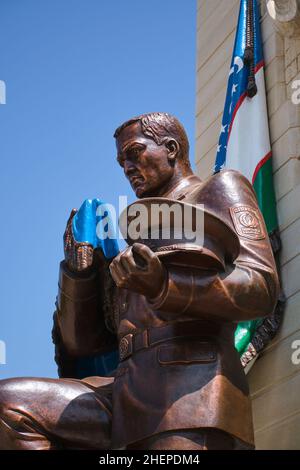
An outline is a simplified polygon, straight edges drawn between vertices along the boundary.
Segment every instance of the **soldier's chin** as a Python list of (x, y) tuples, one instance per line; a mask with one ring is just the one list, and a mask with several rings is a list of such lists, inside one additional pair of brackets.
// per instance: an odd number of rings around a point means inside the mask
[(146, 189), (143, 184), (141, 184), (137, 186), (134, 189), (134, 191), (137, 197), (140, 198), (144, 197), (146, 194)]

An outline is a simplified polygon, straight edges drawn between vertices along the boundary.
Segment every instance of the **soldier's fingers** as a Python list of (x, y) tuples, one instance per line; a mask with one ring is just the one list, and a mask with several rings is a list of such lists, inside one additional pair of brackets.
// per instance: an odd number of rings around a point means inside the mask
[(112, 266), (110, 269), (112, 277), (115, 282), (115, 284), (119, 287), (123, 287), (125, 286), (125, 282), (123, 277), (119, 275), (117, 271)]
[(153, 251), (150, 248), (143, 244), (139, 243), (134, 243), (132, 247), (133, 253), (137, 253), (139, 255), (147, 261), (151, 260), (155, 255)]
[(114, 265), (112, 266), (119, 264), (120, 264), (120, 260), (122, 255), (124, 252), (125, 251), (121, 251), (121, 253), (120, 251), (116, 257), (115, 255), (115, 257), (111, 263), (111, 265)]
[(117, 263), (114, 261), (110, 264), (109, 268), (112, 276), (114, 280), (119, 287), (122, 287), (125, 283), (127, 278), (126, 274), (120, 263)]
[(127, 272), (132, 272), (137, 270), (137, 266), (133, 256), (132, 249), (132, 247), (129, 247), (120, 258), (120, 261), (122, 266), (125, 270)]
[(77, 209), (74, 208), (72, 209), (67, 222), (67, 225), (70, 223), (76, 213), (78, 212)]

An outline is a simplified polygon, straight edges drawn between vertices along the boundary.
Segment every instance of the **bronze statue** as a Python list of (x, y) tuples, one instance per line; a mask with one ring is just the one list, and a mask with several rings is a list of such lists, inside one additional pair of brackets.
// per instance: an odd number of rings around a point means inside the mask
[[(30, 378), (8, 379), (0, 382), (0, 448), (5, 449), (196, 449), (253, 449), (254, 445), (251, 406), (246, 378), (234, 345), (234, 332), (237, 321), (266, 316), (272, 313), (278, 297), (278, 281), (275, 264), (265, 226), (251, 185), (242, 175), (226, 169), (202, 182), (190, 168), (188, 139), (182, 126), (174, 116), (163, 113), (153, 113), (140, 116), (124, 123), (115, 133), (119, 163), (138, 198), (166, 198), (191, 204), (202, 203), (221, 228), (222, 222), (229, 228), (221, 242), (234, 252), (237, 245), (231, 241), (236, 237), (240, 253), (224, 255), (224, 267), (193, 266), (191, 257), (181, 250), (180, 264), (164, 263), (164, 258), (143, 243), (131, 244), (110, 262), (105, 261), (100, 251), (72, 244), (68, 227), (66, 233), (66, 260), (61, 263), (55, 332), (57, 345), (57, 359), (63, 368), (60, 379)], [(72, 358), (90, 355), (112, 349), (117, 340), (120, 346), (120, 363), (112, 377), (90, 377), (80, 380), (71, 378)], [(220, 239), (220, 233), (210, 233), (211, 238)]]

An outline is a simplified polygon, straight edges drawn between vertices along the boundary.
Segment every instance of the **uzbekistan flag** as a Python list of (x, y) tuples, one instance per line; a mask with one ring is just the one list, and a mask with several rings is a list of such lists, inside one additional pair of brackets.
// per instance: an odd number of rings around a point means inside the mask
[[(278, 228), (275, 196), (273, 184), (272, 165), (265, 87), (263, 54), (260, 29), (258, 4), (257, 0), (241, 0), (239, 16), (235, 41), (230, 70), (221, 130), (215, 164), (214, 173), (218, 172), (225, 168), (238, 170), (248, 178), (253, 185), (258, 199), (258, 203), (265, 220), (269, 235), (274, 234)], [(247, 348), (254, 332), (261, 322), (257, 320), (240, 323), (236, 331), (235, 338), (236, 347), (241, 356)]]

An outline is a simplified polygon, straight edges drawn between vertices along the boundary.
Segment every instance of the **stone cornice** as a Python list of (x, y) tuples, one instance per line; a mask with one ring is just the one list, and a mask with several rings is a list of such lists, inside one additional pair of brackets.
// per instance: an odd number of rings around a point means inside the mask
[(290, 37), (300, 37), (300, 0), (266, 0), (267, 9), (269, 14), (274, 21), (277, 28), (282, 35)]

